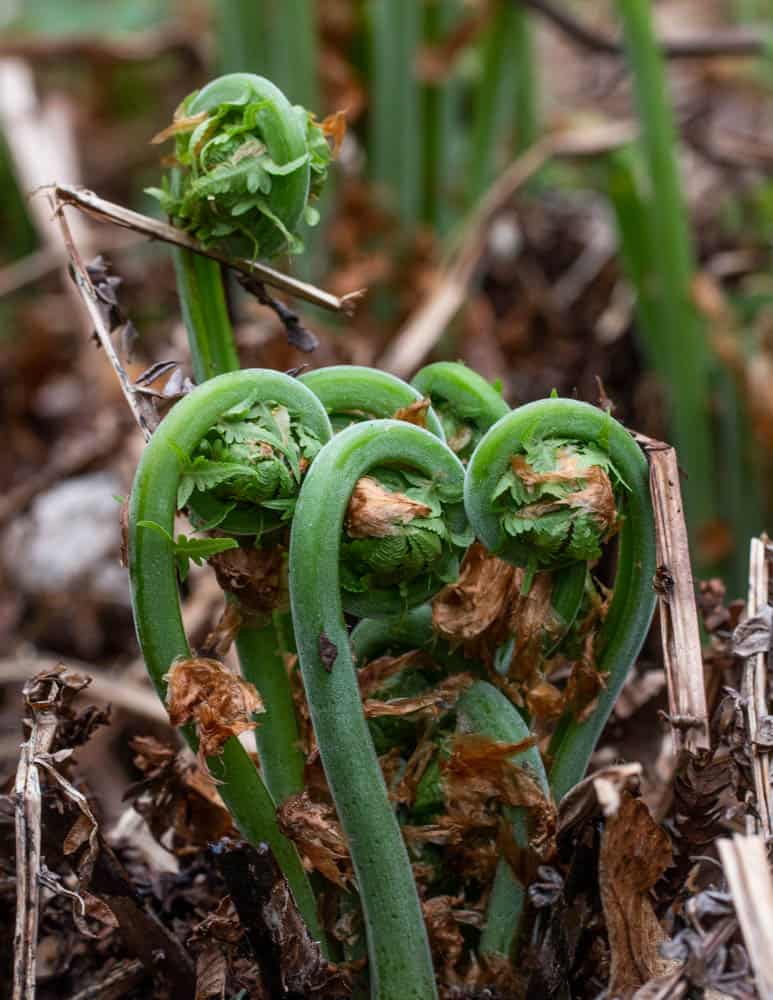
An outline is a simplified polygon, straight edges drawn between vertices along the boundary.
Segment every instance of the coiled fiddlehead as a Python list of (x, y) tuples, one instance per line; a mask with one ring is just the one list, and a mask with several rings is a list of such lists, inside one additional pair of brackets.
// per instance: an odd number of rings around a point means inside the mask
[[(465, 483), (465, 509), (477, 535), (491, 551), (529, 568), (561, 566), (572, 557), (596, 558), (614, 523), (621, 523), (613, 599), (595, 642), (596, 667), (605, 679), (595, 710), (583, 722), (565, 716), (559, 725), (551, 747), (553, 758), (550, 778), (555, 797), (559, 800), (582, 776), (621, 687), (649, 629), (656, 598), (651, 584), (655, 570), (654, 527), (648, 488), (648, 471), (645, 456), (622, 425), (595, 407), (575, 401), (552, 399), (525, 405), (496, 423), (480, 442), (469, 463)], [(616, 499), (609, 481), (601, 481), (607, 469), (616, 483)]]
[(424, 430), (397, 421), (379, 420), (353, 426), (334, 437), (315, 459), (301, 490), (292, 527), (290, 553), (290, 597), (301, 671), (321, 757), (339, 817), (349, 841), (366, 924), (373, 998), (380, 1000), (425, 1000), (437, 995), (426, 934), (409, 860), (387, 792), (363, 713), (343, 611), (341, 581), (342, 532), (354, 487), (376, 467), (400, 467), (430, 478), (450, 509), (460, 501), (464, 470), (446, 445)]
[[(166, 699), (166, 675), (176, 660), (191, 656), (181, 617), (172, 533), (175, 514), (192, 484), (203, 486), (209, 467), (197, 466), (202, 442), (233, 415), (242, 415), (249, 401), (271, 402), (289, 413), (321, 443), (332, 433), (325, 412), (315, 395), (288, 376), (272, 371), (246, 370), (212, 379), (177, 403), (155, 431), (138, 466), (132, 490), (129, 515), (129, 562), (132, 603), (136, 632), (148, 672), (162, 700)], [(254, 843), (269, 842), (313, 936), (323, 942), (323, 932), (317, 916), (315, 901), (295, 847), (279, 832), (273, 801), (255, 767), (238, 740), (232, 737), (223, 746), (222, 755), (208, 758), (210, 770), (219, 783), (219, 791), (244, 836)], [(240, 476), (251, 477), (244, 470), (233, 477), (214, 475), (215, 486), (233, 489)], [(198, 743), (195, 731), (189, 726), (184, 730), (187, 741), (195, 748)]]
[(509, 407), (499, 392), (475, 372), (458, 362), (438, 362), (422, 368), (414, 378), (412, 383), (424, 396), (429, 398), (441, 421), (449, 447), (464, 461), (469, 457), (483, 434), (495, 423), (509, 412)]
[(316, 214), (311, 203), (324, 184), (331, 155), (324, 133), (305, 109), (292, 106), (278, 88), (259, 75), (236, 73), (219, 77), (185, 99), (177, 110), (174, 123), (165, 134), (175, 135), (177, 171), (174, 183), (154, 192), (175, 224), (191, 233), (203, 244), (219, 243), (231, 256), (270, 257), (284, 251), (303, 249), (297, 233), (300, 222), (314, 223)]

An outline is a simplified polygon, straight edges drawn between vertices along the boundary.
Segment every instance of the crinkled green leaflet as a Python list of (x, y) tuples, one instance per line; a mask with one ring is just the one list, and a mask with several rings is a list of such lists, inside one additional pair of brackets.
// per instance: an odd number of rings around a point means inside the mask
[(418, 475), (410, 471), (385, 467), (371, 470), (370, 475), (390, 492), (401, 494), (430, 508), (429, 515), (416, 517), (403, 525), (395, 525), (392, 533), (384, 537), (364, 538), (350, 537), (345, 529), (341, 544), (340, 579), (347, 611), (357, 615), (391, 615), (422, 602), (442, 587), (458, 578), (461, 555), (473, 539), (462, 510), (437, 479)]
[(304, 108), (291, 106), (280, 90), (267, 80), (253, 74), (237, 73), (221, 76), (185, 99), (176, 114), (176, 152), (179, 173), (176, 182), (151, 191), (177, 226), (188, 231), (205, 244), (218, 243), (231, 255), (267, 258), (285, 251), (300, 252), (303, 246), (297, 231), (301, 222), (315, 223), (318, 216), (311, 203), (324, 185), (331, 154), (323, 132)]
[[(429, 477), (405, 470), (373, 468), (369, 474), (391, 492), (401, 493), (431, 507), (430, 516), (415, 518), (404, 526), (396, 526), (394, 533), (384, 538), (348, 538), (345, 532), (342, 540), (341, 579), (346, 610), (359, 617), (400, 615), (408, 608), (423, 602), (443, 585), (457, 578), (460, 553), (473, 540), (460, 510), (446, 511), (442, 486)], [(363, 420), (392, 417), (397, 411), (422, 400), (421, 393), (393, 375), (358, 366), (334, 366), (305, 374), (301, 379), (321, 400), (338, 429)], [(443, 430), (431, 407), (426, 416), (428, 430), (443, 441)]]
[[(176, 404), (154, 433), (142, 456), (133, 484), (129, 515), (129, 563), (132, 602), (136, 632), (148, 672), (162, 700), (166, 700), (166, 674), (176, 659), (192, 656), (181, 618), (173, 545), (165, 535), (172, 535), (181, 475), (181, 457), (189, 459), (212, 426), (254, 391), (283, 405), (322, 441), (332, 433), (324, 409), (312, 393), (290, 377), (274, 371), (246, 370), (213, 378)], [(253, 843), (267, 842), (271, 847), (312, 935), (324, 944), (324, 932), (317, 915), (315, 900), (295, 846), (281, 834), (275, 817), (275, 804), (252, 761), (238, 740), (233, 737), (226, 742), (221, 756), (209, 758), (208, 764), (219, 785), (219, 791), (243, 835)], [(183, 731), (191, 747), (197, 747), (196, 731), (189, 726)], [(161, 533), (140, 525), (149, 521), (161, 527)]]
[(178, 494), (178, 508), (191, 504), (198, 527), (216, 528), (236, 534), (260, 536), (279, 527), (290, 519), (304, 470), (320, 449), (322, 443), (313, 430), (292, 418), (289, 409), (270, 400), (261, 400), (254, 391), (223, 415), (202, 440), (191, 457), (181, 462), (181, 479)]
[[(502, 551), (511, 561), (534, 570), (553, 569), (578, 561), (595, 561), (600, 557), (602, 544), (609, 527), (594, 509), (572, 502), (572, 495), (580, 492), (589, 480), (582, 474), (592, 467), (600, 467), (620, 490), (625, 488), (605, 451), (595, 445), (557, 438), (548, 438), (526, 443), (520, 453), (531, 473), (548, 474), (560, 471), (561, 462), (572, 463), (578, 474), (570, 480), (555, 481), (527, 484), (512, 464), (505, 470), (495, 487), (493, 495), (494, 509), (508, 538)], [(531, 512), (535, 508), (540, 511), (538, 516)], [(555, 508), (543, 513), (545, 507)]]
[(368, 945), (372, 997), (378, 1000), (429, 1000), (437, 995), (428, 942), (410, 863), (391, 804), (363, 712), (343, 611), (340, 577), (341, 534), (353, 486), (375, 467), (397, 466), (434, 479), (449, 501), (460, 499), (464, 473), (459, 461), (440, 440), (423, 430), (399, 421), (379, 420), (352, 426), (333, 438), (317, 456), (302, 486), (292, 527), (290, 553), (290, 595), (299, 659), (310, 711), (328, 783), (349, 844), (363, 908)]
[(475, 372), (458, 362), (438, 362), (426, 366), (417, 373), (412, 383), (424, 396), (428, 397), (439, 415), (449, 447), (464, 461), (469, 457), (485, 431), (509, 411), (509, 407), (498, 391)]
[(619, 692), (647, 634), (656, 602), (652, 582), (656, 566), (653, 517), (649, 492), (648, 466), (644, 454), (624, 427), (607, 414), (587, 404), (568, 400), (549, 399), (522, 406), (495, 424), (479, 443), (468, 465), (465, 483), (465, 508), (477, 535), (491, 551), (509, 558), (511, 540), (493, 501), (495, 492), (513, 457), (544, 440), (576, 441), (602, 450), (627, 488), (620, 493), (619, 506), (621, 520), (613, 598), (595, 643), (596, 666), (606, 680), (594, 710), (582, 723), (567, 715), (559, 724), (551, 748), (553, 759), (550, 778), (555, 798), (560, 800), (581, 778)]

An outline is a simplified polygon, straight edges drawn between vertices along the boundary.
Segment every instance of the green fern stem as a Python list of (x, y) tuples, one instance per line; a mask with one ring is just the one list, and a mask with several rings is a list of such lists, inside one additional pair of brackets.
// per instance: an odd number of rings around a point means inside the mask
[[(219, 418), (252, 392), (259, 391), (264, 398), (285, 405), (295, 417), (314, 429), (323, 441), (330, 435), (329, 422), (317, 398), (293, 379), (280, 373), (260, 370), (247, 370), (214, 377), (175, 405), (153, 434), (138, 466), (131, 495), (129, 517), (129, 564), (132, 604), (138, 641), (151, 679), (162, 701), (166, 699), (166, 674), (177, 659), (192, 657), (182, 622), (173, 544), (168, 540), (173, 531), (182, 461), (191, 458), (195, 448)], [(313, 937), (324, 943), (324, 932), (317, 915), (314, 896), (294, 844), (283, 836), (277, 824), (275, 803), (250, 758), (238, 740), (232, 737), (225, 743), (222, 755), (207, 760), (212, 774), (218, 782), (219, 792), (243, 835), (252, 843), (268, 842), (273, 851)], [(184, 728), (185, 738), (195, 750), (198, 744), (195, 730), (190, 726)], [(164, 530), (160, 533), (142, 526), (140, 522), (152, 522)]]
[(613, 598), (595, 643), (596, 667), (604, 677), (604, 685), (592, 714), (582, 722), (567, 716), (560, 722), (551, 749), (553, 760), (549, 780), (558, 801), (582, 778), (618, 694), (646, 636), (654, 610), (655, 596), (652, 582), (656, 566), (653, 517), (648, 486), (648, 469), (645, 457), (626, 429), (609, 415), (587, 404), (568, 400), (549, 399), (522, 406), (494, 425), (481, 441), (469, 462), (465, 483), (465, 502), (468, 518), (480, 540), (493, 552), (523, 565), (523, 543), (506, 532), (502, 515), (492, 500), (502, 476), (510, 469), (512, 459), (529, 445), (555, 439), (591, 446), (606, 454), (625, 487), (618, 505), (621, 522)]
[(373, 999), (382, 1000), (424, 1000), (437, 996), (426, 932), (410, 864), (365, 720), (344, 618), (339, 575), (340, 540), (350, 496), (357, 482), (375, 467), (401, 466), (432, 477), (451, 502), (458, 502), (463, 484), (463, 467), (443, 443), (424, 430), (398, 421), (379, 420), (353, 426), (339, 433), (317, 456), (301, 488), (291, 534), (290, 559), (290, 596), (300, 664), (311, 715), (331, 793), (349, 843), (365, 918)]

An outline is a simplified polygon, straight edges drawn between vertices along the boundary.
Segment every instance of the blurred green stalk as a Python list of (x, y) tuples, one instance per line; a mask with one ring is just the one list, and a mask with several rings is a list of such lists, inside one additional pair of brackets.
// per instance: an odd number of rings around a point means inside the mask
[(405, 232), (412, 233), (420, 219), (422, 207), (422, 113), (420, 87), (417, 79), (415, 63), (422, 34), (423, 8), (417, 0), (369, 0), (367, 7), (370, 41), (371, 85), (369, 99), (371, 178), (384, 190)]
[(520, 153), (534, 142), (537, 134), (536, 88), (531, 27), (528, 14), (515, 2), (500, 0), (480, 46), (481, 76), (474, 98), (472, 128), (468, 157), (468, 204), (474, 203), (492, 182), (500, 168), (499, 156), (503, 145), (503, 135), (515, 137), (514, 146), (509, 152)]
[[(695, 266), (694, 253), (676, 156), (677, 137), (667, 91), (663, 60), (657, 47), (648, 0), (619, 0), (618, 7), (623, 22), (625, 45), (633, 75), (633, 84), (641, 126), (641, 147), (650, 196), (635, 205), (629, 189), (626, 211), (631, 216), (623, 220), (617, 206), (625, 257), (640, 298), (643, 333), (652, 364), (667, 389), (672, 435), (687, 475), (682, 486), (693, 545), (718, 514), (715, 485), (717, 468), (710, 419), (710, 380), (714, 362), (703, 324), (691, 298)], [(625, 184), (635, 190), (635, 179)], [(700, 567), (700, 550), (696, 550)]]

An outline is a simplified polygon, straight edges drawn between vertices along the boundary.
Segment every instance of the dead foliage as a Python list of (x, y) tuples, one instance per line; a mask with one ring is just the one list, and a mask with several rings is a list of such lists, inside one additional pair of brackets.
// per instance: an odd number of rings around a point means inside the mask
[(286, 799), (277, 810), (277, 818), (281, 829), (296, 845), (307, 870), (314, 870), (342, 889), (346, 889), (353, 879), (349, 850), (341, 827), (335, 817), (334, 811), (328, 804), (313, 801), (306, 790)]
[(178, 727), (190, 722), (196, 722), (199, 745), (199, 757), (202, 762), (209, 756), (219, 755), (225, 742), (230, 738), (254, 729), (257, 724), (253, 716), (263, 708), (261, 699), (253, 685), (229, 672), (219, 661), (204, 658), (176, 660), (167, 675), (167, 705), (171, 724)]
[(346, 532), (353, 538), (383, 538), (397, 533), (401, 527), (418, 517), (426, 517), (432, 512), (428, 506), (403, 494), (385, 489), (377, 480), (370, 477), (362, 477), (356, 484), (348, 505), (345, 520)]

